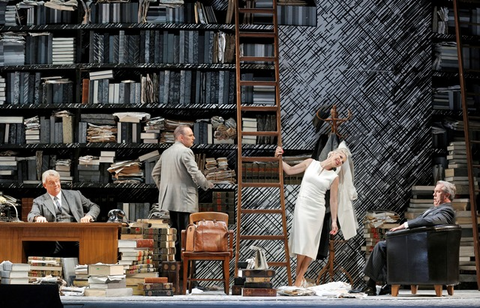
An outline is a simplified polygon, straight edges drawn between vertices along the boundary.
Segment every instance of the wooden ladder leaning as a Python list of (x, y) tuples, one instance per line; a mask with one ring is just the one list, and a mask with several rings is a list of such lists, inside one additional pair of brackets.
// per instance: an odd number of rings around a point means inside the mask
[[(476, 187), (475, 182), (476, 178), (475, 169), (480, 168), (480, 165), (474, 163), (473, 150), (479, 151), (480, 145), (480, 140), (476, 139), (470, 128), (470, 121), (479, 121), (480, 117), (476, 116), (472, 116), (467, 103), (467, 98), (473, 96), (480, 97), (480, 93), (475, 93), (471, 90), (467, 89), (467, 83), (465, 73), (468, 73), (468, 68), (464, 67), (464, 63), (463, 58), (465, 49), (473, 49), (475, 53), (479, 53), (480, 38), (477, 37), (475, 42), (463, 42), (465, 37), (462, 37), (461, 28), (462, 21), (459, 12), (461, 8), (460, 5), (463, 2), (459, 0), (454, 0), (453, 3), (454, 8), (455, 30), (457, 49), (459, 72), (459, 79), (461, 91), (461, 98), (463, 118), (465, 142), (466, 146), (467, 164), (469, 184), (469, 198), (472, 221), (472, 229), (473, 237), (476, 272), (477, 287), (480, 291), (480, 251), (478, 220), (479, 218), (477, 200), (477, 196), (480, 191)], [(480, 1), (469, 1), (466, 5), (480, 7)], [(466, 22), (470, 24), (467, 28), (480, 26), (480, 23), (472, 23)], [(475, 109), (480, 108), (480, 105), (476, 104)]]
[[(236, 67), (237, 134), (238, 145), (237, 162), (238, 185), (237, 204), (237, 224), (235, 266), (235, 276), (238, 276), (238, 264), (242, 242), (265, 241), (280, 241), (284, 248), (285, 260), (267, 260), (270, 267), (286, 267), (288, 284), (291, 285), (291, 271), (288, 244), (287, 224), (286, 219), (283, 173), (281, 158), (274, 158), (273, 151), (261, 151), (262, 147), (254, 145), (244, 146), (244, 139), (269, 138), (269, 141), (281, 145), (281, 110), (280, 105), (278, 39), (277, 0), (272, 0), (267, 8), (256, 7), (255, 1), (234, 0), (235, 5)], [(282, 227), (278, 234), (265, 234), (264, 228), (260, 228), (253, 234), (242, 234), (242, 220), (246, 220), (245, 215), (276, 215), (271, 217), (276, 220), (280, 219)], [(278, 180), (270, 182), (254, 182), (246, 178), (242, 166), (254, 163), (274, 164), (278, 165)], [(258, 189), (278, 189), (279, 204), (272, 207), (260, 208), (244, 200), (245, 190)], [(245, 118), (253, 118), (263, 115), (274, 118), (275, 130), (264, 130), (248, 129), (242, 125)], [(269, 89), (270, 93), (274, 92), (274, 101), (264, 104), (255, 101), (255, 89)], [(255, 52), (249, 55), (247, 45), (249, 43), (268, 46), (269, 53), (259, 54)], [(268, 78), (256, 78), (255, 74), (259, 72), (268, 72)], [(261, 19), (261, 25), (252, 24)], [(269, 152), (268, 156), (260, 155), (258, 153), (264, 154)]]

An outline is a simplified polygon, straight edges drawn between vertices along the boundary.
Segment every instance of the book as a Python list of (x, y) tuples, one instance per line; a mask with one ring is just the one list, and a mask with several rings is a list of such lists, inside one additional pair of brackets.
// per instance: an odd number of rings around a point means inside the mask
[(242, 295), (245, 296), (257, 296), (262, 297), (264, 296), (271, 297), (269, 296), (273, 297), (277, 296), (277, 292), (276, 289), (270, 288), (243, 288), (242, 291)]
[(27, 271), (27, 273), (30, 269), (30, 265), (27, 263), (14, 263), (7, 261), (3, 261), (5, 262), (2, 262), (4, 271), (23, 271), (21, 272)]
[(123, 275), (124, 273), (124, 269), (123, 265), (115, 264), (89, 264), (88, 267), (88, 274), (92, 276), (102, 276), (119, 275)]
[(129, 287), (125, 287), (127, 288), (122, 288), (100, 289), (96, 289), (86, 288), (85, 291), (84, 295), (86, 296), (97, 297), (119, 297), (132, 296), (133, 294), (133, 289)]
[(0, 277), (5, 278), (23, 278), (28, 277), (28, 275), (29, 271), (6, 271), (0, 270)]
[(249, 277), (274, 277), (275, 273), (275, 270), (271, 269), (264, 270), (250, 269), (243, 269), (242, 272), (242, 276), (246, 278)]
[(26, 277), (22, 278), (2, 278), (1, 280), (1, 284), (29, 284), (29, 279), (28, 277), (24, 278)]

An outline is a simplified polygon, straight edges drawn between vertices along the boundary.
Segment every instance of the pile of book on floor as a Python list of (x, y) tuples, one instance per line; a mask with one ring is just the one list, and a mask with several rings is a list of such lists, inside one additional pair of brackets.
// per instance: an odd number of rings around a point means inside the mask
[(126, 286), (126, 277), (125, 277), (123, 265), (117, 264), (104, 264), (101, 263), (97, 264), (88, 264), (88, 286), (85, 290), (84, 296), (109, 297), (131, 296), (133, 292), (132, 288)]
[(398, 226), (399, 215), (392, 211), (368, 211), (365, 217), (364, 226), (364, 233), (365, 245), (361, 249), (365, 252), (367, 259), (376, 244), (380, 241), (385, 239), (385, 235), (388, 230), (394, 227)]
[(277, 296), (277, 291), (273, 288), (271, 280), (275, 276), (275, 271), (271, 269), (245, 269), (241, 271), (242, 275), (245, 279), (244, 285), (242, 291), (242, 296), (263, 296), (261, 297), (270, 296)]
[[(159, 276), (158, 269), (161, 262), (175, 261), (175, 242), (177, 235), (176, 229), (170, 228), (167, 221), (163, 219), (140, 219), (126, 227), (122, 227), (120, 238), (118, 243), (119, 255), (119, 259), (118, 264), (122, 264), (125, 268), (125, 272), (127, 279), (127, 286), (133, 287), (135, 295), (144, 295), (144, 290), (136, 289), (139, 283), (143, 283), (145, 278), (154, 278)], [(175, 292), (178, 283), (171, 281), (174, 285), (170, 289)]]
[(49, 276), (63, 278), (63, 273), (62, 258), (58, 257), (40, 256), (28, 256), (28, 263), (30, 266), (29, 277), (34, 277), (36, 278), (41, 277), (45, 277)]
[(144, 282), (138, 285), (142, 292), (144, 296), (173, 296), (174, 292), (173, 283), (168, 281), (168, 277), (144, 277)]
[(27, 263), (13, 263), (9, 261), (3, 261), (0, 265), (1, 284), (29, 284), (29, 279), (28, 274), (31, 266)]

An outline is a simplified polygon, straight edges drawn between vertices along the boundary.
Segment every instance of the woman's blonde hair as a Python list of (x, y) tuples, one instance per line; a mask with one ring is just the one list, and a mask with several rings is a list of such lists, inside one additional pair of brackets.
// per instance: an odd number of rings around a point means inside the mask
[(328, 157), (329, 157), (333, 154), (336, 153), (342, 154), (346, 156), (346, 158), (349, 158), (351, 156), (351, 152), (346, 148), (338, 148), (334, 150), (329, 152), (327, 156)]

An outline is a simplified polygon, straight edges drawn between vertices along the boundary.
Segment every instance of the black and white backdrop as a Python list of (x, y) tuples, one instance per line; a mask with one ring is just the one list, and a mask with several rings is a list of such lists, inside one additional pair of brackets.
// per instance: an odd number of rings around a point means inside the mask
[[(359, 197), (354, 203), (360, 227), (357, 236), (336, 247), (336, 263), (347, 270), (353, 278), (355, 287), (361, 286), (363, 279), (362, 269), (365, 263), (365, 253), (360, 250), (363, 243), (363, 221), (366, 211), (386, 209), (402, 213), (406, 210), (413, 185), (433, 185), (432, 167), (431, 100), (431, 4), (426, 1), (393, 0), (353, 1), (317, 0), (317, 27), (293, 26), (280, 26), (280, 68), (283, 145), (288, 156), (288, 150), (299, 150), (312, 151), (319, 136), (329, 132), (330, 126), (325, 123), (317, 134), (311, 122), (318, 108), (336, 106), (340, 117), (346, 117), (349, 109), (353, 118), (340, 126), (339, 130), (352, 152), (355, 165), (355, 184)], [(267, 226), (274, 232), (282, 229), (279, 221), (257, 219), (245, 220), (242, 226), (246, 232)], [(278, 192), (265, 190), (243, 197), (253, 202), (270, 204), (278, 201)], [(287, 185), (285, 189), (288, 227), (290, 227), (298, 186)], [(266, 247), (268, 260), (284, 259), (283, 245), (272, 245)], [(315, 279), (326, 261), (314, 261), (307, 273), (307, 278)], [(279, 268), (275, 280), (275, 286), (284, 285), (288, 282), (285, 268)], [(253, 255), (248, 246), (242, 243), (242, 255)], [(338, 270), (335, 280), (347, 281), (347, 277)], [(209, 268), (201, 267), (196, 270), (208, 272)], [(295, 267), (295, 257), (292, 261), (292, 274)], [(232, 260), (231, 268), (233, 276), (234, 265)]]

